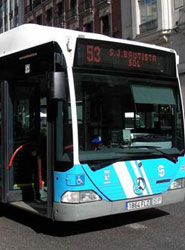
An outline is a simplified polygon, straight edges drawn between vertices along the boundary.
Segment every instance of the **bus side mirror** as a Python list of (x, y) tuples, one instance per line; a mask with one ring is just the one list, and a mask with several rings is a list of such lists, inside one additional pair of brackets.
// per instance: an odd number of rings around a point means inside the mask
[(66, 91), (65, 84), (66, 86), (66, 81), (65, 76), (67, 75), (63, 72), (51, 72), (49, 75), (49, 99), (52, 100), (66, 100)]

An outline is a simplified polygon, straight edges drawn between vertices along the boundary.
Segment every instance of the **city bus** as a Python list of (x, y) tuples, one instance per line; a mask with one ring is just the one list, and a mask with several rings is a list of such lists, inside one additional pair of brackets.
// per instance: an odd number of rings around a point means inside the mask
[(183, 201), (185, 196), (184, 119), (182, 96), (177, 68), (178, 64), (178, 56), (174, 50), (128, 40), (123, 40), (102, 35), (32, 24), (25, 24), (0, 35), (0, 77), (1, 81), (0, 120), (1, 137), (0, 142), (0, 202), (7, 204), (41, 215), (56, 221), (77, 221), (152, 208), (157, 208), (161, 206)]

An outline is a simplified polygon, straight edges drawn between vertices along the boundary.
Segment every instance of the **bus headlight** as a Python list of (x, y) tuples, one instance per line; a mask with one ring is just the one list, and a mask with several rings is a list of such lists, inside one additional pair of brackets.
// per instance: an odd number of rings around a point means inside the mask
[(61, 202), (66, 203), (81, 203), (97, 201), (101, 200), (101, 199), (98, 194), (97, 195), (94, 191), (90, 190), (86, 190), (84, 191), (77, 191), (79, 192), (67, 191), (61, 198)]
[(171, 190), (180, 189), (185, 187), (185, 179), (184, 178), (180, 178), (178, 179), (177, 179), (171, 183), (169, 190)]

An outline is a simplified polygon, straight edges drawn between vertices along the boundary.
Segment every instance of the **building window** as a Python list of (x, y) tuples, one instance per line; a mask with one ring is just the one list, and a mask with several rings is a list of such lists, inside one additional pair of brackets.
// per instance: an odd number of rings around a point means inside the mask
[(64, 17), (64, 2), (60, 2), (60, 4), (59, 2), (57, 6), (58, 10), (58, 17), (61, 23), (63, 21)]
[(64, 2), (59, 2), (57, 5), (58, 12), (58, 16), (62, 16), (64, 11)]
[(42, 15), (38, 15), (36, 18), (37, 25), (38, 24), (40, 24), (41, 26), (42, 22)]
[(59, 26), (64, 27), (65, 23), (64, 25), (65, 22), (64, 17), (64, 2), (62, 1), (63, 2), (59, 2), (57, 5), (57, 11), (58, 15), (56, 21), (57, 21), (56, 25)]
[(140, 33), (144, 33), (144, 32), (152, 30), (157, 28), (157, 0), (138, 0), (139, 4), (140, 14)]
[(87, 32), (93, 32), (93, 22), (91, 22), (84, 25), (84, 31)]
[(33, 4), (33, 0), (27, 0), (27, 6), (31, 6), (32, 8)]
[(15, 0), (14, 5), (15, 7), (19, 6), (19, 1), (17, 0)]
[(18, 16), (15, 16), (14, 19), (14, 27), (16, 27), (20, 25)]
[(47, 24), (51, 25), (52, 23), (52, 8), (48, 9), (46, 12), (46, 16)]
[(107, 15), (106, 16), (102, 16), (101, 20), (102, 34), (106, 35), (110, 35), (110, 21), (109, 17), (111, 16)]
[(76, 8), (77, 4), (76, 0), (71, 0), (70, 3), (70, 8), (72, 9)]

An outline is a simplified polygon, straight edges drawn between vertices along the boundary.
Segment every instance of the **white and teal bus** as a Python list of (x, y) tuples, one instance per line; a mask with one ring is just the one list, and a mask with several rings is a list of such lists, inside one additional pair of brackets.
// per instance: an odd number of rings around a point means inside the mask
[(0, 198), (2, 202), (42, 215), (57, 221), (76, 221), (160, 206), (183, 201), (185, 194), (185, 171), (183, 109), (180, 85), (177, 69), (178, 57), (174, 50), (136, 42), (112, 38), (98, 34), (87, 33), (31, 24), (26, 24), (0, 35), (0, 52), (1, 106), (0, 172), (1, 176), (0, 189)]

